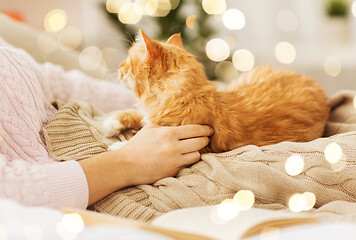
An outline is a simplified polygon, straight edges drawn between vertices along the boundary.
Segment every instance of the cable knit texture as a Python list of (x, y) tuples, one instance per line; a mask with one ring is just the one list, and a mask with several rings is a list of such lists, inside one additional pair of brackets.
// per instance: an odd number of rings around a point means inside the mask
[[(149, 222), (162, 214), (176, 209), (217, 204), (227, 198), (232, 198), (237, 191), (244, 189), (252, 190), (255, 195), (255, 207), (274, 209), (288, 209), (288, 200), (294, 193), (312, 192), (316, 195), (315, 215), (328, 220), (356, 219), (356, 212), (350, 212), (356, 208), (356, 203), (352, 208), (345, 201), (352, 202), (356, 201), (356, 169), (355, 165), (356, 153), (356, 111), (353, 104), (356, 92), (344, 91), (331, 98), (332, 111), (325, 132), (328, 137), (320, 138), (310, 142), (304, 143), (283, 142), (278, 144), (261, 147), (251, 145), (239, 148), (229, 152), (217, 154), (204, 154), (199, 162), (188, 168), (181, 170), (175, 178), (164, 178), (151, 185), (142, 185), (126, 188), (113, 193), (91, 207), (97, 211), (137, 220)], [(67, 160), (71, 155), (76, 159), (81, 159), (80, 155), (86, 156), (104, 151), (107, 140), (103, 140), (102, 131), (95, 123), (95, 119), (101, 116), (90, 104), (71, 102), (61, 108), (45, 128), (47, 143), (52, 154), (59, 160)], [(294, 154), (298, 154), (304, 158), (304, 168), (301, 174), (292, 177), (286, 173), (285, 166), (286, 160)], [(324, 150), (328, 144), (336, 142), (341, 146), (344, 156), (338, 163), (330, 164), (324, 156)], [(335, 214), (344, 216), (335, 219)], [(68, 121), (77, 123), (67, 125)], [(80, 152), (75, 151), (79, 148)]]
[(105, 111), (109, 111), (131, 107), (136, 102), (132, 93), (125, 89), (108, 82), (98, 81), (89, 77), (78, 71), (65, 72), (61, 67), (48, 63), (42, 65), (37, 63), (24, 51), (13, 47), (0, 38), (0, 197), (15, 199), (27, 205), (45, 205), (53, 207), (61, 207), (66, 206), (82, 208), (86, 208), (88, 200), (88, 188), (85, 175), (81, 167), (76, 161), (58, 162), (54, 161), (49, 155), (41, 129), (54, 115), (57, 111), (50, 103), (56, 99), (67, 101), (72, 98), (82, 99), (92, 103)]

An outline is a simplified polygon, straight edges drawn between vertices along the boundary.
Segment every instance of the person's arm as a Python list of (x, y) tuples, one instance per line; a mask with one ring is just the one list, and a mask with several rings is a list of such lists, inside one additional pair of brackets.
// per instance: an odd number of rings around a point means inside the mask
[(66, 102), (72, 99), (81, 100), (88, 102), (94, 105), (104, 112), (109, 112), (111, 111), (132, 108), (136, 102), (136, 99), (133, 92), (116, 83), (110, 82), (105, 80), (95, 79), (77, 70), (64, 71), (62, 67), (48, 63), (39, 66), (44, 74), (49, 83), (50, 89), (53, 95), (53, 100), (58, 99), (62, 100)]
[(146, 184), (150, 184), (162, 178), (175, 176), (183, 167), (190, 165), (200, 160), (200, 154), (198, 151), (209, 143), (208, 137), (214, 132), (209, 126), (193, 125), (188, 125), (176, 127), (160, 127), (156, 125), (148, 125), (136, 134), (123, 148), (110, 152), (106, 152), (84, 160), (79, 161), (86, 175), (89, 188), (89, 206), (106, 196), (117, 190), (131, 185)]

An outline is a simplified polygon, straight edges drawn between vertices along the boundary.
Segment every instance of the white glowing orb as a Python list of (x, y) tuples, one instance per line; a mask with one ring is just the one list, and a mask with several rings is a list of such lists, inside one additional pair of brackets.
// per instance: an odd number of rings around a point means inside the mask
[(158, 8), (158, 0), (136, 0), (136, 2), (135, 3), (140, 6), (142, 10), (144, 15), (148, 15), (153, 16), (157, 10)]
[(316, 197), (314, 193), (308, 192), (304, 192), (303, 195), (305, 197), (306, 201), (305, 208), (302, 210), (307, 211), (313, 208), (316, 202)]
[(62, 48), (66, 50), (73, 50), (77, 48), (80, 44), (82, 40), (82, 34), (79, 28), (71, 26), (72, 27), (67, 27), (62, 31), (60, 32), (59, 37), (59, 43)]
[(295, 176), (299, 174), (303, 171), (304, 167), (304, 160), (302, 156), (298, 154), (294, 154), (287, 159), (285, 165), (285, 169), (288, 175), (289, 174), (291, 176)]
[(4, 224), (0, 223), (0, 239), (3, 240), (7, 240), (8, 238), (8, 230), (6, 226)]
[(342, 69), (340, 61), (337, 58), (329, 56), (324, 61), (324, 69), (326, 73), (330, 76), (335, 77), (339, 75)]
[(66, 26), (67, 22), (67, 15), (64, 10), (60, 9), (54, 9), (47, 13), (47, 14), (45, 17), (44, 22), (44, 26), (47, 31), (54, 32), (58, 32), (60, 31)]
[(223, 14), (223, 18), (222, 18), (224, 26), (229, 29), (232, 30), (238, 30), (242, 29), (245, 25), (245, 17), (243, 13), (240, 10), (236, 9), (229, 9)]
[(343, 152), (342, 149), (339, 144), (338, 144), (334, 142), (327, 145), (324, 151), (324, 155), (327, 161), (331, 163), (336, 163), (341, 160), (343, 156)]
[(296, 57), (296, 50), (292, 44), (287, 42), (280, 42), (276, 45), (274, 53), (278, 61), (285, 64), (289, 64), (293, 63)]
[(191, 29), (193, 29), (196, 21), (197, 17), (196, 15), (190, 15), (192, 16), (188, 16), (186, 20), (186, 26)]
[(86, 70), (94, 70), (100, 67), (102, 63), (103, 59), (102, 53), (100, 49), (94, 46), (93, 46), (83, 49), (79, 56), (79, 62), (82, 68)]
[(289, 209), (293, 212), (299, 212), (303, 211), (306, 207), (307, 200), (303, 194), (295, 194), (291, 196), (288, 203)]
[(255, 198), (253, 192), (249, 190), (239, 190), (235, 195), (233, 199), (233, 202), (238, 205), (239, 209), (243, 211), (250, 209), (253, 205), (255, 201)]
[(37, 224), (30, 224), (32, 225), (28, 225), (24, 226), (22, 232), (26, 240), (41, 240), (42, 238), (43, 233), (41, 227)]
[(222, 61), (229, 57), (230, 51), (230, 50), (229, 46), (225, 40), (218, 38), (216, 38), (209, 41), (206, 46), (206, 53), (209, 59), (218, 62)]
[(53, 52), (59, 47), (59, 43), (57, 37), (57, 33), (52, 33), (45, 31), (44, 31), (40, 33), (38, 37), (37, 42), (39, 49), (44, 53), (49, 53)]
[(233, 219), (238, 215), (240, 211), (238, 205), (234, 204), (233, 200), (231, 199), (226, 199), (220, 204), (219, 205), (217, 211), (217, 217), (224, 221), (229, 221)]
[(75, 240), (77, 238), (78, 234), (79, 233), (68, 232), (64, 227), (62, 222), (61, 222), (57, 224), (56, 227), (57, 234), (59, 235), (61, 239), (66, 240)]
[(163, 17), (167, 16), (172, 8), (171, 2), (168, 0), (158, 0), (158, 7), (155, 13), (154, 12), (154, 16), (159, 17)]
[(173, 10), (177, 8), (180, 3), (180, 0), (170, 0), (171, 8), (171, 10)]
[(142, 18), (143, 14), (141, 7), (138, 4), (130, 2), (121, 7), (118, 14), (118, 19), (124, 24), (135, 24), (139, 22)]
[(297, 29), (298, 23), (298, 19), (296, 15), (292, 12), (287, 10), (281, 10), (277, 15), (277, 24), (280, 28), (281, 29), (285, 31), (292, 31)]
[(106, 8), (108, 12), (113, 13), (119, 13), (121, 7), (126, 4), (130, 2), (130, 0), (107, 0), (106, 3)]
[(62, 224), (64, 228), (67, 232), (74, 233), (80, 233), (84, 228), (84, 222), (82, 218), (79, 214), (75, 213), (71, 213), (73, 214), (65, 214), (62, 219)]
[(351, 10), (354, 17), (356, 17), (356, 2), (355, 0), (352, 4)]
[(209, 14), (222, 14), (226, 9), (226, 1), (224, 0), (203, 0), (202, 2), (202, 6), (205, 12)]
[(234, 64), (235, 68), (239, 70), (240, 71), (249, 71), (253, 68), (254, 64), (254, 57), (251, 52), (245, 49), (240, 49), (236, 51), (235, 51), (232, 58), (233, 66)]

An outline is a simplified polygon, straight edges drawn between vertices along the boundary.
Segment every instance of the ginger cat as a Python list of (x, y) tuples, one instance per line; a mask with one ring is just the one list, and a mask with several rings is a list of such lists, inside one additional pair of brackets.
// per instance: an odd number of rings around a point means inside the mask
[[(130, 48), (127, 59), (119, 66), (119, 78), (127, 84), (135, 93), (138, 99), (140, 108), (147, 114), (147, 119), (153, 123), (166, 126), (175, 126), (189, 124), (203, 124), (212, 126), (215, 131), (210, 143), (202, 152), (222, 152), (250, 144), (260, 146), (272, 144), (284, 141), (305, 142), (321, 137), (329, 114), (329, 106), (327, 97), (323, 89), (311, 78), (286, 70), (277, 69), (267, 66), (259, 67), (244, 75), (237, 81), (233, 83), (224, 91), (218, 92), (215, 84), (206, 78), (202, 64), (197, 61), (195, 56), (184, 50), (180, 35), (175, 34), (169, 38), (167, 42), (159, 42), (151, 39), (144, 33), (140, 31), (137, 42)], [(107, 136), (112, 136), (127, 128), (140, 129), (143, 116), (134, 110), (115, 113), (104, 122), (104, 130)]]

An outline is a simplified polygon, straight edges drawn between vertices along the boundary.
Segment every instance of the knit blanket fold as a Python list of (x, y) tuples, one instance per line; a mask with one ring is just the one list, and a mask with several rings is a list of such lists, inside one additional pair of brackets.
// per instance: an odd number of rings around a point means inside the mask
[[(341, 91), (329, 99), (332, 107), (329, 120), (326, 126), (324, 137), (305, 143), (284, 142), (272, 145), (260, 147), (249, 145), (228, 152), (216, 154), (212, 153), (203, 154), (200, 161), (188, 168), (181, 170), (176, 177), (164, 178), (151, 185), (141, 185), (126, 188), (113, 193), (90, 207), (93, 210), (141, 221), (148, 222), (165, 213), (176, 209), (218, 204), (225, 199), (232, 198), (240, 189), (251, 190), (255, 196), (255, 207), (279, 210), (288, 208), (288, 200), (294, 193), (313, 192), (317, 198), (314, 208), (308, 212), (320, 218), (330, 220), (349, 220), (356, 221), (356, 153), (356, 110), (354, 105), (355, 91)], [(55, 116), (43, 129), (47, 146), (51, 156), (58, 161), (73, 160), (79, 160), (106, 151), (108, 146), (115, 141), (129, 139), (133, 134), (129, 132), (120, 135), (119, 139), (106, 139), (103, 135), (100, 123), (105, 115), (88, 103), (77, 101), (72, 101), (61, 106)], [(302, 172), (295, 176), (291, 176), (286, 173), (285, 167), (286, 159), (295, 154), (300, 155), (304, 160), (304, 167)], [(342, 159), (333, 165), (326, 160), (324, 152), (329, 143), (337, 143), (342, 149)]]

